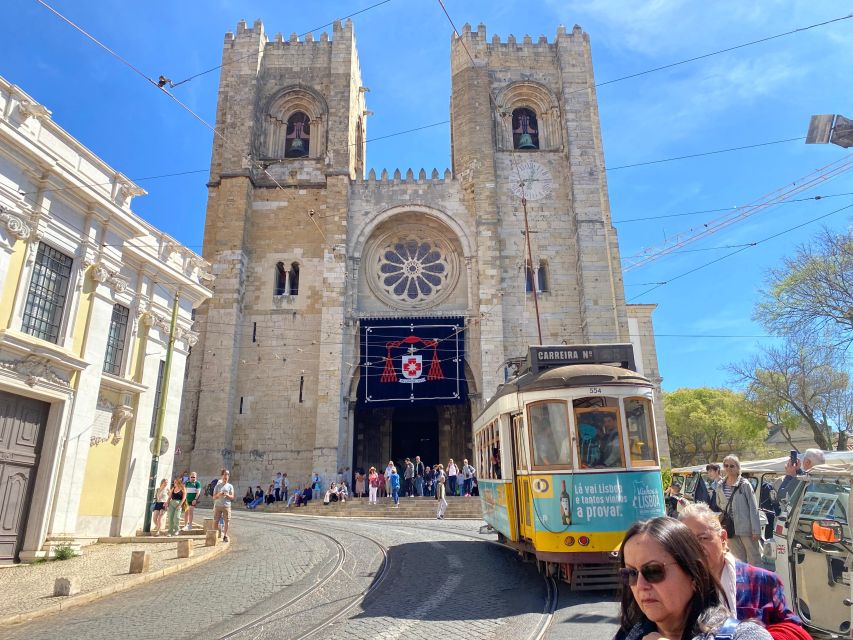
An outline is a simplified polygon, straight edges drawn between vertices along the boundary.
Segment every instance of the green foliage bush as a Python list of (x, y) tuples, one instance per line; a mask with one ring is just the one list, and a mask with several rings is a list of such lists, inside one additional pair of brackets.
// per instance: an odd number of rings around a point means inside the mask
[(64, 543), (55, 547), (54, 552), (55, 560), (61, 561), (70, 559), (77, 555), (74, 551), (72, 546), (68, 543)]

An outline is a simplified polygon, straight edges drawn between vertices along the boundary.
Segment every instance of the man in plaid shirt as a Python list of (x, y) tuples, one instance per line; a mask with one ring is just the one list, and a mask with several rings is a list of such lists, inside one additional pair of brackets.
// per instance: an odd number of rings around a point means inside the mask
[(742, 562), (727, 552), (727, 535), (715, 513), (704, 503), (695, 503), (685, 507), (678, 517), (696, 536), (705, 552), (711, 572), (719, 578), (723, 593), (730, 609), (735, 610), (738, 621), (756, 619), (765, 625), (774, 640), (807, 640), (811, 637), (802, 626), (802, 621), (790, 608), (785, 599), (782, 583), (776, 573)]

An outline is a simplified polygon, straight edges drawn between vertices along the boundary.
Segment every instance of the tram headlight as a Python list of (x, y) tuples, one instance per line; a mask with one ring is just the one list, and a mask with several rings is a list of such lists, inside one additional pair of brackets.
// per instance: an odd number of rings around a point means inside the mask
[(588, 546), (590, 542), (590, 538), (589, 537), (584, 535), (579, 537), (578, 542), (581, 546)]

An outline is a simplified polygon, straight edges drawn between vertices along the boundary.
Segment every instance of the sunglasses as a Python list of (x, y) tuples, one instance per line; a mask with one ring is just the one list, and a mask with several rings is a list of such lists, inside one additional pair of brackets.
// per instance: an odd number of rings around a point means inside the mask
[(619, 573), (622, 584), (628, 586), (636, 586), (639, 575), (642, 575), (645, 581), (651, 584), (656, 584), (666, 580), (666, 566), (678, 563), (674, 562), (668, 563), (650, 562), (637, 569), (625, 567), (620, 569)]
[(723, 464), (724, 468), (737, 468), (737, 465), (733, 464)]

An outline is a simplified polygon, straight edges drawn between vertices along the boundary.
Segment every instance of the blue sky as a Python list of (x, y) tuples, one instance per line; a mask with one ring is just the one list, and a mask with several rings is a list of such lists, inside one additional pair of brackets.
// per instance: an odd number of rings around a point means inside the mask
[[(611, 167), (802, 136), (812, 113), (843, 113), (853, 118), (853, 84), (850, 79), (853, 23), (850, 19), (597, 89), (607, 167)], [(184, 176), (138, 181), (150, 194), (134, 200), (135, 212), (200, 252), (212, 133), (161, 93), (33, 0), (7, 0), (0, 12), (6, 25), (0, 73), (53, 111), (54, 120), (119, 171), (134, 178), (201, 170)], [(750, 316), (766, 271), (824, 226), (839, 230), (850, 225), (851, 208), (783, 235), (642, 295), (650, 283), (666, 281), (734, 250), (717, 248), (754, 242), (852, 203), (851, 195), (776, 206), (686, 248), (692, 251), (669, 255), (625, 274), (626, 296), (634, 302), (659, 304), (655, 317), (660, 366), (666, 388), (727, 384), (726, 364), (746, 358), (760, 344), (773, 342)], [(581, 25), (590, 35), (597, 83), (852, 13), (853, 2), (834, 0), (741, 1), (649, 0), (532, 0), (520, 1), (444, 0), (456, 25), (484, 23), (491, 34), (554, 38), (558, 24)], [(704, 157), (608, 171), (609, 194), (624, 259), (722, 216), (716, 212), (634, 222), (619, 221), (741, 206), (754, 201), (850, 154), (837, 146), (807, 146), (799, 141)], [(51, 4), (153, 78), (163, 74), (177, 81), (219, 64), (224, 33), (235, 29), (237, 21), (261, 18), (269, 35), (305, 32), (373, 4), (378, 0), (256, 1), (113, 1), (55, 2)], [(369, 108), (368, 139), (448, 119), (450, 85), (449, 48), (451, 29), (436, 0), (393, 0), (353, 18)], [(443, 125), (368, 144), (367, 165), (378, 170), (449, 167), (449, 126)], [(219, 72), (213, 72), (178, 87), (174, 93), (209, 123), (214, 123)], [(853, 193), (852, 171), (804, 192), (800, 197)]]

